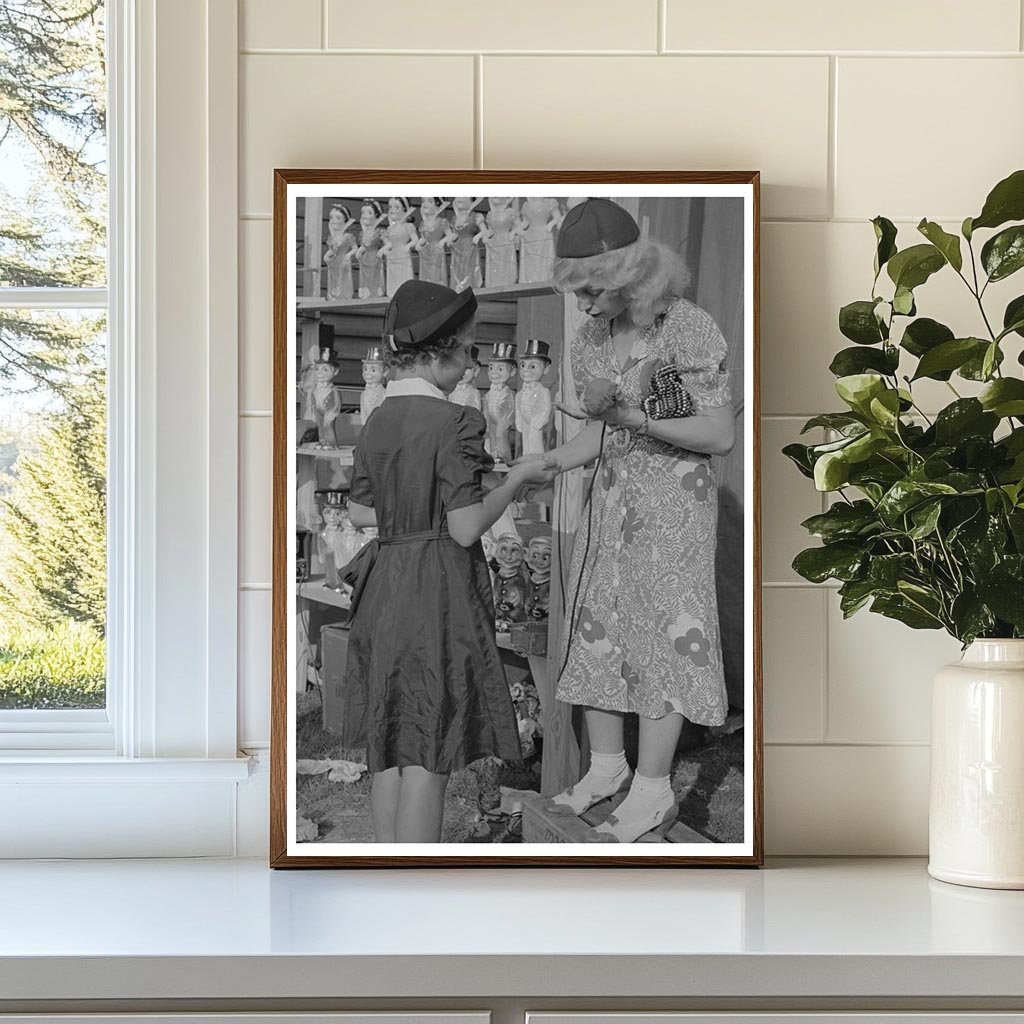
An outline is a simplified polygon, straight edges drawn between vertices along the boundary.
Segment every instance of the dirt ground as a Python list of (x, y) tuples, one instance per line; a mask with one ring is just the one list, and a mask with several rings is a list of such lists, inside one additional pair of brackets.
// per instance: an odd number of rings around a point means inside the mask
[[(689, 727), (685, 734), (672, 769), (672, 784), (680, 805), (680, 821), (716, 842), (742, 842), (743, 812), (743, 729), (721, 735), (698, 727)], [(520, 818), (499, 813), (500, 787), (540, 790), (540, 757), (526, 761), (509, 763), (486, 758), (452, 774), (446, 794), (443, 841), (447, 843), (520, 843)], [(365, 774), (358, 782), (330, 782), (325, 774), (297, 776), (298, 814), (316, 823), (318, 832), (315, 842), (374, 842), (370, 805), (370, 778)], [(322, 730), (319, 696), (312, 690), (299, 701), (297, 748), (299, 758), (366, 761), (362, 750), (342, 750), (335, 736)]]

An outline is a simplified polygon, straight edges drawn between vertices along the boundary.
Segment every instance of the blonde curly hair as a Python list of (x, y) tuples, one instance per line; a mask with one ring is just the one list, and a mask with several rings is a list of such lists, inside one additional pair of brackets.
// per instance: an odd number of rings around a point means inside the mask
[(648, 326), (665, 310), (672, 301), (683, 296), (691, 281), (690, 271), (680, 255), (662, 243), (642, 236), (635, 242), (622, 248), (583, 258), (556, 258), (553, 269), (553, 284), (561, 292), (573, 292), (586, 287), (621, 292), (633, 322), (640, 327)]

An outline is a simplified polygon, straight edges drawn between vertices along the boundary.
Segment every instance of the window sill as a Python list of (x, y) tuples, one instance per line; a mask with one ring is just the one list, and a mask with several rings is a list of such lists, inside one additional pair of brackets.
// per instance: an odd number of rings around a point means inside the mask
[(0, 784), (8, 782), (132, 782), (242, 782), (251, 774), (252, 759), (247, 757), (225, 758), (130, 758), (105, 755), (87, 755), (79, 750), (65, 753), (17, 753), (0, 756)]

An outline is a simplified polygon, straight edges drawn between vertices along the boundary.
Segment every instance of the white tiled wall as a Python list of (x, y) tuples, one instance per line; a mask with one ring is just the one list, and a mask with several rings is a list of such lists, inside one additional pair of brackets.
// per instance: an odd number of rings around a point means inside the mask
[[(1021, 55), (1021, 0), (977, 0), (973, 3), (865, 0), (854, 6), (790, 0), (768, 5), (739, 0), (561, 0), (450, 1), (427, 9), (413, 0), (240, 0), (241, 358), (241, 737), (251, 747), (266, 744), (269, 679), (271, 172), (277, 166), (761, 169), (763, 186), (762, 337), (766, 830), (769, 853), (923, 853), (926, 849), (929, 680), (935, 668), (958, 654), (955, 641), (864, 614), (844, 623), (833, 590), (804, 585), (788, 565), (805, 540), (798, 522), (822, 508), (821, 500), (779, 454), (810, 413), (836, 407), (827, 365), (841, 341), (834, 325), (840, 304), (869, 294), (873, 237), (867, 218), (883, 212), (910, 235), (922, 215), (954, 224), (976, 212), (988, 186), (1024, 162), (1024, 59)], [(918, 291), (921, 312), (975, 330), (971, 304), (944, 274)], [(926, 395), (927, 406), (945, 404), (944, 388)]]

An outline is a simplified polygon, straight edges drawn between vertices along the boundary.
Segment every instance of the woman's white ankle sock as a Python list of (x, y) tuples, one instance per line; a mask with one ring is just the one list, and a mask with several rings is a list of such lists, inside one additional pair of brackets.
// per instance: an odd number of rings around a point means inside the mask
[(578, 816), (596, 803), (621, 791), (629, 785), (631, 772), (622, 750), (614, 754), (603, 754), (592, 751), (590, 769), (575, 785), (551, 798), (556, 806), (565, 808)]

